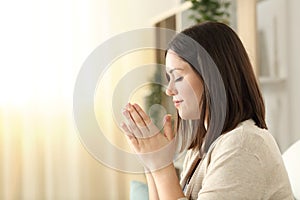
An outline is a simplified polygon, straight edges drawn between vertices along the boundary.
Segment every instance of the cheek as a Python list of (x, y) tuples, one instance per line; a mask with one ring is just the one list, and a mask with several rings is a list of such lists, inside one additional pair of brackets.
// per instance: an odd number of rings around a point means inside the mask
[(194, 95), (198, 102), (200, 102), (203, 92), (203, 86), (202, 82), (198, 79), (194, 79), (192, 83), (191, 81), (191, 84)]
[(179, 97), (183, 99), (184, 101), (181, 106), (182, 112), (186, 115), (188, 115), (187, 118), (192, 119), (197, 119), (195, 118), (199, 117), (199, 105), (200, 100), (198, 92), (188, 83), (184, 83), (184, 82), (180, 84), (180, 87), (178, 87), (178, 91)]
[(198, 101), (199, 103), (201, 100), (201, 98), (203, 94), (203, 87), (201, 86), (197, 87), (199, 88), (195, 88), (195, 92), (196, 90), (195, 94)]
[(191, 84), (187, 81), (183, 81), (179, 83), (178, 84), (176, 87), (178, 91), (179, 96), (190, 103), (196, 103), (198, 104), (203, 91), (201, 85), (192, 85), (193, 83)]

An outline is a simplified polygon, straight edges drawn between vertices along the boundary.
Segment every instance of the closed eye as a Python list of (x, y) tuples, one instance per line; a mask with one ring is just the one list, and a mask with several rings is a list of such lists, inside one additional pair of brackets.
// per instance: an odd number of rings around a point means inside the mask
[(176, 79), (175, 82), (182, 81), (183, 79), (183, 77), (180, 77)]
[(166, 72), (166, 78), (169, 83), (170, 81), (170, 77)]

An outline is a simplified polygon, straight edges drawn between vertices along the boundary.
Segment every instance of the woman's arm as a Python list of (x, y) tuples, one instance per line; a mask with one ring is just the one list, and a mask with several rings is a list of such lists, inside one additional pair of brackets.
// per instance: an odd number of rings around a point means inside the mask
[(159, 200), (159, 199), (155, 183), (151, 173), (150, 172), (146, 172), (146, 177), (148, 185), (149, 196), (149, 200)]
[(176, 200), (184, 197), (176, 172), (175, 168), (173, 164), (171, 164), (164, 168), (156, 171), (152, 172), (153, 179), (155, 183), (159, 199), (164, 200)]

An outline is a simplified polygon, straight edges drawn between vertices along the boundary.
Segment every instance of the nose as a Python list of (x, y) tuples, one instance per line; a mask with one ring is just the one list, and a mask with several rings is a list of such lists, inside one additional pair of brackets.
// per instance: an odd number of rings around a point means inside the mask
[(166, 95), (170, 96), (174, 96), (174, 95), (178, 94), (178, 92), (176, 88), (175, 87), (174, 83), (170, 81), (167, 87), (166, 91)]

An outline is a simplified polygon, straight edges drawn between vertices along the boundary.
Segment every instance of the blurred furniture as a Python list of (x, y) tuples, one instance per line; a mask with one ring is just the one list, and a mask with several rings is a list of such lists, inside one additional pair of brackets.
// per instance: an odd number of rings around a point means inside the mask
[(143, 183), (142, 182), (133, 180), (133, 181), (130, 182), (130, 200), (148, 200), (148, 189), (147, 184)]
[(292, 188), (294, 196), (297, 200), (300, 200), (300, 156), (300, 140), (298, 140), (298, 141), (288, 148), (283, 154), (283, 160), (285, 164), (288, 174)]

